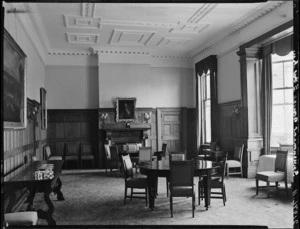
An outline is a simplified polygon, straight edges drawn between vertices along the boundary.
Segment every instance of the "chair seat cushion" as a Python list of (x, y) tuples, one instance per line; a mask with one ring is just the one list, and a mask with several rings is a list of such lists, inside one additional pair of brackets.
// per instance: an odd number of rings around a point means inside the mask
[(240, 167), (241, 165), (240, 161), (232, 160), (227, 160), (227, 162), (226, 163), (229, 168), (236, 167)]
[(82, 155), (81, 158), (83, 160), (93, 160), (94, 158), (94, 156), (92, 155)]
[(188, 196), (192, 197), (193, 195), (193, 191), (192, 187), (188, 186), (189, 187), (182, 186), (180, 187), (172, 187), (170, 190), (172, 196), (175, 197), (183, 197)]
[(256, 179), (261, 180), (273, 182), (279, 181), (283, 181), (285, 177), (285, 176), (284, 172), (267, 171), (263, 171), (265, 172), (258, 172), (256, 175)]
[(128, 180), (127, 181), (127, 187), (134, 188), (140, 188), (140, 189), (148, 187), (147, 186), (147, 178), (132, 178)]
[(47, 159), (50, 160), (62, 160), (62, 157), (60, 156), (51, 156)]
[(77, 160), (79, 158), (76, 156), (67, 156), (66, 155), (65, 160)]
[(14, 225), (18, 225), (27, 226), (36, 225), (38, 220), (38, 217), (37, 212), (33, 211), (30, 211), (26, 212), (22, 212), (8, 213), (4, 214), (4, 218), (5, 224), (8, 224), (9, 226)]

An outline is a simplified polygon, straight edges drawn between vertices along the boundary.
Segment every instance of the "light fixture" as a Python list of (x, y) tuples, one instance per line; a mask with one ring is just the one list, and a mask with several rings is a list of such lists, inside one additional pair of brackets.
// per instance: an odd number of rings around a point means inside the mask
[(240, 107), (237, 105), (233, 106), (232, 114), (233, 113), (237, 118), (239, 115), (240, 111)]
[(101, 119), (103, 126), (105, 123), (105, 121), (108, 117), (108, 113), (100, 113), (100, 121)]
[(147, 123), (148, 123), (151, 117), (152, 112), (148, 112), (144, 113), (144, 118), (146, 122)]

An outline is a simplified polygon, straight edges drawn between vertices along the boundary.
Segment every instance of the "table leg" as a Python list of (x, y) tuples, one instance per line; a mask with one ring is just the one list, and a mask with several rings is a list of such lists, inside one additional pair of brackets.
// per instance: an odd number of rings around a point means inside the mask
[(211, 171), (209, 170), (207, 170), (207, 172), (206, 176), (203, 177), (204, 181), (204, 189), (205, 201), (205, 205), (207, 211), (210, 204), (211, 187), (210, 181), (211, 179)]
[(54, 206), (49, 196), (52, 191), (51, 188), (47, 188), (44, 193), (44, 199), (48, 207), (48, 210), (46, 211), (44, 211), (40, 209), (38, 211), (38, 218), (45, 219), (47, 221), (48, 225), (56, 225), (56, 221), (54, 220), (52, 216), (54, 211)]
[(147, 175), (148, 190), (149, 200), (149, 209), (150, 207), (153, 212), (154, 205), (156, 194), (156, 189), (157, 177), (154, 173), (150, 173), (148, 174)]
[(27, 211), (33, 211), (34, 209), (32, 208), (33, 204), (33, 199), (34, 201), (35, 195), (37, 190), (33, 188), (33, 189), (30, 190), (30, 193), (28, 197), (27, 196), (27, 201), (25, 202), (28, 202)]
[(53, 190), (55, 194), (56, 192), (57, 196), (57, 200), (61, 201), (65, 200), (62, 192), (61, 191), (62, 182), (61, 181), (59, 177), (58, 176), (56, 184)]

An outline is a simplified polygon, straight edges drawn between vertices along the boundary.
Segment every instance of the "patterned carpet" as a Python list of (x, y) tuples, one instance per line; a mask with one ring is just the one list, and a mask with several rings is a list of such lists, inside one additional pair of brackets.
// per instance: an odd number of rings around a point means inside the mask
[[(172, 219), (170, 216), (170, 207), (168, 198), (166, 196), (166, 184), (165, 178), (159, 178), (158, 195), (155, 201), (155, 208), (152, 212), (146, 205), (145, 200), (139, 199), (128, 200), (126, 204), (123, 204), (124, 192), (124, 179), (121, 175), (118, 177), (116, 172), (108, 172), (96, 170), (92, 171), (86, 171), (64, 170), (61, 179), (63, 184), (62, 191), (66, 201), (57, 201), (53, 193), (51, 197), (55, 206), (55, 210), (53, 216), (58, 225), (83, 225), (81, 226), (90, 225), (121, 225), (197, 225), (262, 225), (271, 228), (293, 228), (293, 216), (292, 195), (288, 199), (285, 192), (272, 193), (270, 199), (267, 199), (265, 190), (260, 190), (259, 196), (255, 196), (255, 180), (251, 179), (244, 179), (237, 177), (230, 177), (229, 180), (225, 180), (227, 200), (225, 207), (221, 199), (212, 199), (210, 208), (207, 212), (204, 207), (204, 202), (202, 201), (200, 207), (196, 201), (195, 218), (192, 218), (192, 207), (191, 198), (174, 198), (174, 214)], [(41, 194), (37, 194), (34, 203), (34, 208), (40, 208), (47, 209)], [(38, 225), (47, 225), (45, 220), (39, 220)], [(195, 185), (199, 179), (195, 178)]]

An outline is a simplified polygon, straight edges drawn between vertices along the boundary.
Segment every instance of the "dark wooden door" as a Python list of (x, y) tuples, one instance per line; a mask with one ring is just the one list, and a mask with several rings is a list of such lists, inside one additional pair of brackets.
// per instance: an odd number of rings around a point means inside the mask
[(163, 143), (167, 143), (167, 154), (171, 151), (179, 151), (183, 150), (182, 131), (182, 113), (180, 108), (160, 108), (162, 109), (158, 109), (158, 120), (159, 118), (158, 127), (158, 132), (159, 136), (158, 137), (159, 141), (158, 142), (160, 148)]

